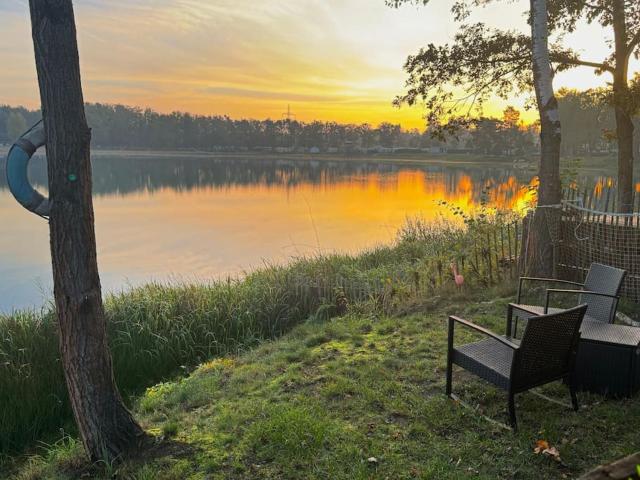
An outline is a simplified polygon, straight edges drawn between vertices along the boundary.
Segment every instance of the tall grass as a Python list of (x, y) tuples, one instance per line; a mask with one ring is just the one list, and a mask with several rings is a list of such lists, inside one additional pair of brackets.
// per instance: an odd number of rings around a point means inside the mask
[[(427, 296), (428, 292), (451, 280), (442, 273), (442, 262), (456, 258), (477, 232), (475, 227), (430, 229), (420, 222), (409, 222), (394, 245), (376, 248), (357, 255), (329, 255), (295, 260), (289, 266), (264, 268), (241, 279), (194, 285), (182, 284), (149, 284), (105, 299), (109, 338), (116, 380), (121, 391), (127, 399), (149, 386), (212, 357), (250, 348), (263, 340), (281, 335), (294, 325), (308, 319), (326, 319), (352, 307), (390, 310), (412, 297)], [(16, 451), (39, 440), (53, 438), (61, 428), (71, 428), (71, 415), (58, 350), (55, 316), (51, 311), (37, 312), (17, 312), (9, 316), (0, 316), (0, 453)]]

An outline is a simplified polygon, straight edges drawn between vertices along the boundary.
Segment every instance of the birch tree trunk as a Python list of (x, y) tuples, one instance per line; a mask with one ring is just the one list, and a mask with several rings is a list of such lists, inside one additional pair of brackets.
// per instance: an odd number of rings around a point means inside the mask
[(624, 0), (612, 0), (612, 15), (614, 31), (615, 51), (615, 65), (613, 85), (615, 117), (616, 121), (616, 134), (618, 146), (618, 172), (617, 201), (618, 211), (626, 213), (632, 211), (633, 197), (633, 165), (634, 161), (633, 142), (634, 126), (629, 108), (630, 103), (630, 95), (628, 81), (628, 72), (629, 54), (625, 8)]
[(541, 152), (539, 168), (538, 206), (530, 221), (526, 255), (526, 275), (551, 277), (554, 272), (554, 258), (549, 225), (555, 213), (554, 209), (541, 207), (559, 204), (561, 200), (560, 161), (561, 132), (558, 105), (553, 88), (553, 72), (551, 66), (548, 45), (548, 17), (546, 0), (530, 0), (530, 11), (532, 38), (532, 66), (535, 92), (540, 118), (540, 130)]
[(132, 446), (144, 434), (124, 405), (114, 382), (111, 358), (107, 343), (106, 328), (96, 256), (90, 156), (90, 133), (85, 116), (72, 0), (30, 0), (32, 31), (44, 123), (47, 139), (47, 154), (50, 202), (50, 241), (54, 282), (54, 294), (59, 327), (59, 345), (66, 382), (73, 411), (83, 444), (91, 460), (113, 460)]

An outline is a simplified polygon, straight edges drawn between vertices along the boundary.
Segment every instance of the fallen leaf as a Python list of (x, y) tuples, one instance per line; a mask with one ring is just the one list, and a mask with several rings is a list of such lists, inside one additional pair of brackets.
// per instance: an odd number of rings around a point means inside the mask
[(541, 454), (546, 455), (551, 457), (555, 460), (559, 462), (561, 461), (559, 450), (555, 447), (550, 445), (547, 440), (538, 440), (534, 449), (534, 454)]
[(559, 461), (560, 461), (560, 454), (556, 447), (550, 447), (546, 449), (541, 452), (546, 455), (551, 456), (554, 460)]
[(545, 450), (549, 448), (549, 443), (545, 440), (537, 440), (536, 442), (536, 446), (534, 449), (534, 453), (539, 454), (543, 452)]

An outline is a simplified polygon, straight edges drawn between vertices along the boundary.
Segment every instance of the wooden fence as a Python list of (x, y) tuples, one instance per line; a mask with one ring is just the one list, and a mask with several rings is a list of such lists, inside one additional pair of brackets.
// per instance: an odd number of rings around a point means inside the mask
[[(611, 214), (617, 212), (617, 191), (614, 183), (605, 183), (601, 180), (591, 187), (575, 188), (563, 188), (562, 197), (564, 201), (593, 212), (590, 216), (592, 220), (598, 220), (597, 217), (607, 213)], [(640, 192), (634, 191), (632, 202), (632, 212), (637, 214), (627, 218), (627, 223), (633, 223), (640, 228)]]
[(482, 285), (490, 285), (518, 277), (518, 262), (522, 241), (522, 225), (520, 221), (511, 221), (498, 224), (477, 225), (470, 227), (464, 245), (456, 247), (445, 245), (431, 258), (427, 260), (427, 271), (433, 272), (428, 281), (432, 287), (439, 287), (452, 282), (450, 263), (455, 261), (459, 271), (467, 281)]

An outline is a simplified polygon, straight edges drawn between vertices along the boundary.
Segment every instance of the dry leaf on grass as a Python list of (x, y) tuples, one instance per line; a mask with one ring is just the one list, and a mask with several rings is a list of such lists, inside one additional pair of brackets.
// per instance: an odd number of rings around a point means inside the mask
[(538, 454), (545, 450), (549, 448), (549, 443), (545, 440), (537, 440), (536, 442), (536, 446), (534, 449), (534, 453)]
[(538, 440), (534, 449), (534, 454), (541, 454), (546, 455), (551, 457), (557, 461), (561, 461), (560, 454), (556, 447), (552, 446), (545, 440)]

